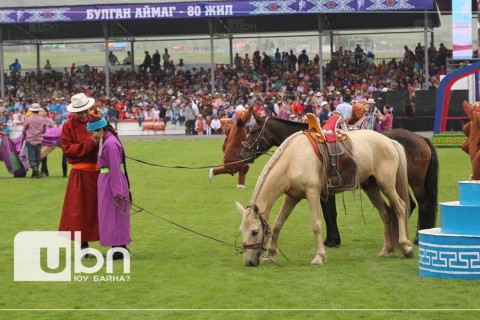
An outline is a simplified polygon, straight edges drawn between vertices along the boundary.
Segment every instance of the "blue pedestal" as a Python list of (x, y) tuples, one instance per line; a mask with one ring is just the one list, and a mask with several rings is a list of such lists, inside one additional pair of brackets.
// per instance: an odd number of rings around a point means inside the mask
[(467, 236), (453, 235), (442, 233), (440, 228), (435, 228), (419, 231), (419, 275), (427, 277), (436, 277), (466, 279), (480, 279), (480, 236)]
[(459, 190), (460, 204), (465, 205), (475, 205), (480, 206), (480, 181), (459, 181)]
[(464, 205), (457, 201), (440, 203), (441, 221), (441, 232), (446, 234), (469, 235), (480, 235), (480, 205)]
[(419, 275), (427, 277), (437, 277), (467, 279), (480, 279), (480, 182), (459, 181), (460, 201), (447, 202), (440, 204), (441, 221), (441, 228), (428, 229), (419, 231)]

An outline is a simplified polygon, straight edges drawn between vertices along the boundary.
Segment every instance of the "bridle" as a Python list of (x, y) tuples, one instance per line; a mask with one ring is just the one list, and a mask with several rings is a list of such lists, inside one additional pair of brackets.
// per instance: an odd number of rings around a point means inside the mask
[(263, 234), (262, 238), (262, 242), (248, 244), (243, 242), (242, 243), (243, 250), (246, 251), (244, 250), (260, 249), (262, 253), (266, 251), (265, 244), (268, 240), (266, 242), (265, 239), (271, 237), (272, 233), (270, 227), (267, 222), (262, 215), (258, 214), (262, 227)]
[(263, 125), (260, 131), (260, 133), (257, 137), (253, 142), (252, 144), (248, 144), (247, 141), (242, 142), (243, 146), (250, 151), (254, 152), (255, 154), (259, 153), (263, 154), (267, 152), (265, 151), (259, 151), (259, 149), (260, 141), (264, 141), (264, 142), (267, 147), (267, 151), (272, 145), (264, 138), (265, 128), (266, 124), (270, 117), (267, 117), (265, 120)]
[[(243, 253), (247, 250), (260, 250), (259, 255), (268, 250), (265, 247), (266, 242), (268, 242), (268, 238), (271, 238), (275, 243), (280, 254), (290, 263), (291, 263), (290, 259), (288, 258), (278, 246), (277, 240), (273, 237), (269, 224), (261, 214), (258, 214), (262, 227), (263, 231), (262, 242), (254, 243), (249, 244), (242, 242)], [(269, 259), (272, 263), (280, 267), (283, 266), (270, 259)], [(252, 206), (247, 206), (248, 208)]]

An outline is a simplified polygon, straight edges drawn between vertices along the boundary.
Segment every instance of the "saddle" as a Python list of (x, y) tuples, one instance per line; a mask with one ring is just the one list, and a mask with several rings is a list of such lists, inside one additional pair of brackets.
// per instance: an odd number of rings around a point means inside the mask
[(345, 124), (342, 125), (343, 118), (339, 115), (332, 116), (325, 124), (322, 129), (319, 125), (314, 115), (308, 112), (307, 119), (310, 128), (304, 133), (309, 139), (317, 155), (324, 165), (327, 197), (329, 192), (338, 192), (357, 189), (358, 185), (357, 165), (353, 157), (353, 144), (343, 128), (346, 128)]

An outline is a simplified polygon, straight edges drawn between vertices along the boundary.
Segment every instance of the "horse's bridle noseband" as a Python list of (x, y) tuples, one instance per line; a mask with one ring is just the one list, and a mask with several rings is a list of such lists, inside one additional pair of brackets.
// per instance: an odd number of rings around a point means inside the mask
[(267, 250), (265, 247), (265, 242), (266, 244), (265, 238), (270, 237), (272, 235), (270, 227), (268, 224), (268, 222), (264, 219), (262, 215), (258, 214), (262, 227), (263, 232), (262, 241), (261, 243), (255, 243), (247, 244), (242, 242), (242, 246), (244, 251), (250, 249), (261, 249), (261, 253), (265, 252)]
[(250, 146), (246, 141), (242, 142), (242, 145), (247, 149), (257, 154), (258, 153), (266, 153), (266, 151), (258, 151), (259, 149), (259, 142), (263, 140), (268, 147), (267, 150), (270, 149), (271, 145), (264, 137), (265, 129), (266, 124), (270, 117), (267, 117), (258, 136), (253, 142)]

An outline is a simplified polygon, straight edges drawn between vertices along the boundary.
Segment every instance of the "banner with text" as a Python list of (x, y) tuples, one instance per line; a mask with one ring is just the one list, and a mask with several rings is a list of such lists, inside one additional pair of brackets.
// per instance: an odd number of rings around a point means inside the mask
[(464, 59), (462, 58), (471, 59), (472, 57), (472, 15), (471, 0), (452, 0), (452, 31), (453, 53), (453, 59)]
[(110, 5), (41, 8), (0, 8), (0, 24), (21, 23), (76, 22), (81, 21), (103, 21), (149, 19), (169, 19), (209, 17), (227, 17), (297, 14), (342, 13), (400, 11), (411, 11), (434, 10), (434, 0), (281, 0), (271, 1), (188, 2), (136, 5)]

